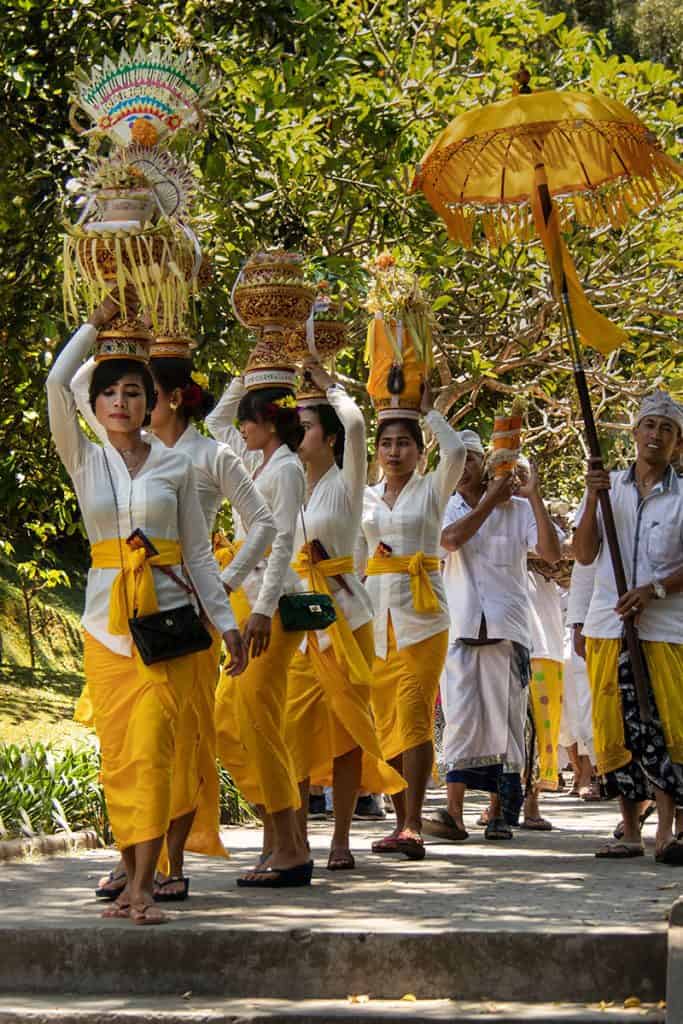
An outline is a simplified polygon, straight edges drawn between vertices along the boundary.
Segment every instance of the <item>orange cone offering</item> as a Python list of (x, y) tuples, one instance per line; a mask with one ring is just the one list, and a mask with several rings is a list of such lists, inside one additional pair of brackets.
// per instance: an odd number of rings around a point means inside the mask
[(509, 414), (501, 413), (496, 413), (494, 419), (494, 427), (492, 437), (492, 453), (489, 458), (489, 464), (496, 478), (503, 477), (514, 470), (521, 451), (521, 433), (523, 417), (526, 407), (526, 403), (523, 397), (516, 397), (513, 401)]

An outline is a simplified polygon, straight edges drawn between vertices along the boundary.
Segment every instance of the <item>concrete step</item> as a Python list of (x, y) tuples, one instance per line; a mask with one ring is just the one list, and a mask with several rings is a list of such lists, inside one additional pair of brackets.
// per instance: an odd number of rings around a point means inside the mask
[(243, 1000), (206, 1000), (186, 992), (186, 997), (147, 998), (143, 997), (126, 997), (90, 999), (64, 995), (53, 1001), (38, 997), (0, 997), (0, 1024), (252, 1024), (382, 1024), (389, 1021), (405, 1024), (444, 1024), (449, 1021), (464, 1024), (506, 1024), (523, 1021), (539, 1024), (632, 1024), (636, 1020), (664, 1024), (665, 1010), (649, 1003), (632, 1009), (614, 1005), (590, 1005), (574, 1003), (469, 1002), (446, 1000), (392, 1001), (308, 1000), (297, 1002), (273, 999)]
[(445, 928), (437, 930), (367, 932), (269, 928), (261, 922), (255, 927), (246, 919), (242, 928), (180, 917), (158, 928), (135, 927), (131, 922), (88, 918), (79, 924), (51, 924), (49, 916), (17, 925), (0, 925), (0, 992), (54, 994), (70, 992), (85, 996), (107, 996), (119, 992), (124, 977), (126, 992), (132, 996), (169, 996), (191, 990), (196, 996), (245, 999), (263, 995), (282, 1000), (345, 999), (351, 993), (367, 993), (378, 999), (399, 999), (408, 992), (422, 998), (525, 1001), (550, 992), (556, 1001), (622, 1001), (632, 995), (654, 1003), (666, 997), (667, 932), (628, 928), (539, 928), (534, 930)]

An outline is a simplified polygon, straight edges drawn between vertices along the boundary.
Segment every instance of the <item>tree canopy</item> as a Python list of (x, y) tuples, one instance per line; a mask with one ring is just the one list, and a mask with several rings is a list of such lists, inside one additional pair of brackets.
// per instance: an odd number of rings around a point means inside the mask
[[(165, 39), (197, 50), (223, 82), (203, 133), (188, 149), (201, 180), (198, 207), (204, 220), (203, 239), (213, 258), (214, 280), (201, 301), (197, 366), (208, 371), (215, 391), (244, 360), (249, 339), (231, 313), (228, 292), (242, 260), (256, 247), (275, 243), (303, 250), (327, 279), (344, 281), (357, 299), (351, 349), (338, 360), (339, 370), (362, 401), (365, 261), (386, 247), (417, 270), (438, 311), (439, 404), (455, 423), (490, 432), (493, 408), (502, 396), (525, 392), (531, 401), (526, 445), (541, 461), (549, 492), (572, 499), (578, 495), (583, 457), (578, 406), (541, 246), (515, 243), (493, 253), (481, 241), (466, 252), (450, 240), (422, 196), (408, 194), (413, 168), (437, 132), (462, 110), (508, 96), (520, 63), (531, 70), (533, 88), (572, 88), (616, 97), (637, 113), (675, 156), (682, 117), (676, 68), (614, 52), (606, 30), (589, 29), (535, 0), (376, 0), (194, 0), (148, 4), (133, 1), (81, 0), (69, 5), (38, 0), (7, 0), (4, 6), (4, 43), (0, 58), (0, 255), (0, 331), (3, 401), (0, 417), (0, 518), (7, 535), (49, 521), (61, 537), (79, 524), (75, 500), (48, 438), (44, 393), (44, 375), (67, 333), (61, 304), (60, 221), (65, 182), (77, 172), (86, 148), (68, 124), (68, 98), (73, 70), (132, 45)], [(683, 206), (680, 196), (634, 220), (621, 230), (573, 228), (566, 239), (593, 303), (629, 330), (630, 343), (607, 359), (587, 352), (591, 388), (609, 458), (623, 458), (629, 439), (623, 427), (639, 394), (660, 384), (680, 389), (683, 300), (680, 249)]]

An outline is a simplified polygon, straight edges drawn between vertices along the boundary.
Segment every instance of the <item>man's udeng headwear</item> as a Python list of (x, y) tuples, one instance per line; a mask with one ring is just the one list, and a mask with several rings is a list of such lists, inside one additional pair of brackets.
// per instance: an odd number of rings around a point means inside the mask
[(471, 451), (484, 457), (485, 451), (479, 436), (474, 430), (466, 429), (460, 432), (460, 436), (467, 451)]
[(650, 395), (644, 397), (634, 421), (634, 427), (638, 426), (642, 419), (648, 416), (658, 416), (665, 417), (673, 421), (678, 427), (683, 436), (683, 405), (675, 400), (666, 392), (658, 389)]

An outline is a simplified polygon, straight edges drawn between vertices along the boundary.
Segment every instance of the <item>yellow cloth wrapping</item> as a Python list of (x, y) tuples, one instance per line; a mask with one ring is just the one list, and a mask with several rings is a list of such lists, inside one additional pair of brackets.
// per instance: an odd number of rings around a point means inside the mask
[[(351, 681), (347, 665), (339, 661), (333, 647), (320, 652), (316, 633), (309, 633), (307, 653), (297, 651), (290, 664), (285, 719), (285, 742), (294, 762), (296, 778), (300, 782), (308, 777), (313, 785), (332, 785), (334, 780), (334, 759), (358, 747), (362, 749), (361, 789), (371, 792), (397, 793), (406, 787), (405, 780), (383, 760), (369, 705), (370, 688)], [(351, 633), (354, 645), (370, 670), (374, 657), (374, 631), (372, 623), (367, 623)]]
[(135, 612), (139, 617), (159, 611), (151, 568), (155, 565), (169, 566), (181, 564), (182, 552), (179, 542), (151, 537), (151, 542), (158, 551), (158, 555), (148, 556), (144, 547), (134, 548), (116, 538), (98, 542), (91, 546), (91, 564), (94, 569), (120, 569), (111, 589), (108, 630), (113, 635), (124, 635), (129, 633), (129, 620)]
[[(588, 637), (586, 645), (586, 664), (591, 685), (593, 728), (598, 773), (603, 774), (620, 768), (631, 761), (632, 755), (625, 745), (622, 707), (618, 683), (618, 663), (621, 641), (617, 639), (604, 639)], [(658, 713), (662, 726), (667, 750), (673, 762), (683, 765), (683, 688), (680, 684), (683, 677), (683, 644), (673, 644), (660, 641), (643, 641), (642, 645)]]
[(563, 665), (559, 662), (549, 659), (531, 659), (532, 672), (530, 686), (531, 707), (536, 733), (539, 767), (539, 780), (542, 790), (556, 790), (558, 783), (559, 762), (558, 751), (563, 695)]
[[(143, 548), (134, 549), (117, 538), (98, 542), (91, 546), (91, 566), (96, 569), (121, 568), (122, 557), (124, 564), (123, 570), (117, 575), (111, 590), (108, 628), (111, 635), (124, 635), (129, 633), (129, 619), (136, 608), (139, 615), (151, 614), (159, 610), (154, 585), (152, 565), (178, 565), (183, 558), (179, 542), (155, 538), (151, 541), (159, 554), (148, 559)], [(94, 712), (87, 679), (74, 710), (74, 720), (90, 728), (94, 728)], [(164, 677), (164, 669), (158, 666), (149, 666), (150, 674)]]
[[(561, 235), (557, 208), (550, 198), (544, 164), (538, 162), (534, 168), (535, 185), (532, 195), (532, 210), (535, 224), (548, 258), (556, 298), (560, 300), (564, 275), (572, 316), (583, 342), (606, 355), (629, 340), (626, 332), (596, 310), (584, 293), (574, 263)], [(541, 198), (545, 195), (545, 204)]]
[[(277, 611), (272, 619), (271, 637), (268, 649), (257, 658), (252, 658), (243, 674), (235, 678), (222, 673), (216, 694), (215, 717), (218, 755), (243, 794), (251, 803), (264, 806), (268, 814), (300, 805), (300, 795), (291, 757), (284, 744), (284, 713), (286, 702), (288, 666), (303, 638), (303, 632), (287, 632), (283, 630), (280, 617)], [(240, 628), (244, 627), (250, 611), (247, 599), (242, 603), (235, 592), (229, 596)]]
[(176, 733), (180, 714), (190, 696), (195, 680), (194, 656), (189, 655), (162, 663), (163, 674), (150, 671), (158, 666), (145, 666), (136, 651), (132, 658), (114, 653), (86, 632), (84, 636), (84, 666), (102, 758), (101, 777), (114, 838), (120, 849), (166, 835), (171, 818), (171, 797)]
[(374, 667), (375, 685), (370, 693), (377, 734), (385, 761), (390, 761), (406, 751), (433, 740), (434, 714), (435, 703), (448, 646), (448, 631), (444, 630), (426, 639), (398, 650), (392, 622), (389, 617), (387, 660), (375, 659)]
[(216, 740), (214, 718), (215, 691), (219, 673), (222, 638), (215, 630), (211, 629), (213, 641), (211, 647), (194, 655), (195, 682), (190, 698), (182, 710), (177, 728), (171, 806), (171, 821), (196, 810), (185, 848), (193, 852), (211, 856), (228, 857), (220, 838), (219, 780), (216, 761)]
[[(213, 547), (214, 555), (221, 571), (228, 567), (244, 544), (244, 540), (237, 540), (231, 541), (222, 534), (216, 534)], [(247, 618), (251, 610), (244, 588), (240, 587), (230, 593), (231, 605), (238, 622)], [(264, 553), (264, 557), (268, 557), (272, 547), (268, 547)]]
[[(342, 668), (346, 666), (350, 681), (355, 685), (371, 687), (373, 679), (370, 665), (363, 655), (352, 630), (336, 602), (328, 584), (328, 578), (356, 572), (352, 555), (325, 559), (318, 562), (312, 562), (308, 548), (305, 544), (298, 553), (297, 558), (292, 564), (292, 569), (303, 579), (309, 578), (311, 589), (326, 594), (331, 598), (336, 614), (336, 621), (326, 628), (326, 632), (330, 639), (337, 662)], [(315, 634), (308, 634), (310, 638)]]
[[(389, 326), (390, 336), (384, 319), (373, 317), (368, 326), (365, 355), (370, 367), (367, 390), (377, 410), (395, 409), (396, 415), (400, 416), (401, 409), (418, 410), (421, 402), (423, 385), (427, 371), (425, 363), (417, 358), (412, 334), (406, 325), (403, 326), (403, 343), (399, 354), (398, 350), (397, 325), (393, 320)], [(404, 379), (404, 388), (400, 395), (393, 395), (388, 388), (388, 379), (392, 366), (397, 363), (401, 365)]]
[(373, 556), (367, 561), (366, 572), (367, 576), (389, 573), (409, 573), (414, 610), (421, 614), (431, 614), (438, 613), (441, 609), (428, 573), (439, 571), (439, 559), (435, 556), (428, 556), (421, 552), (417, 552), (409, 556)]

